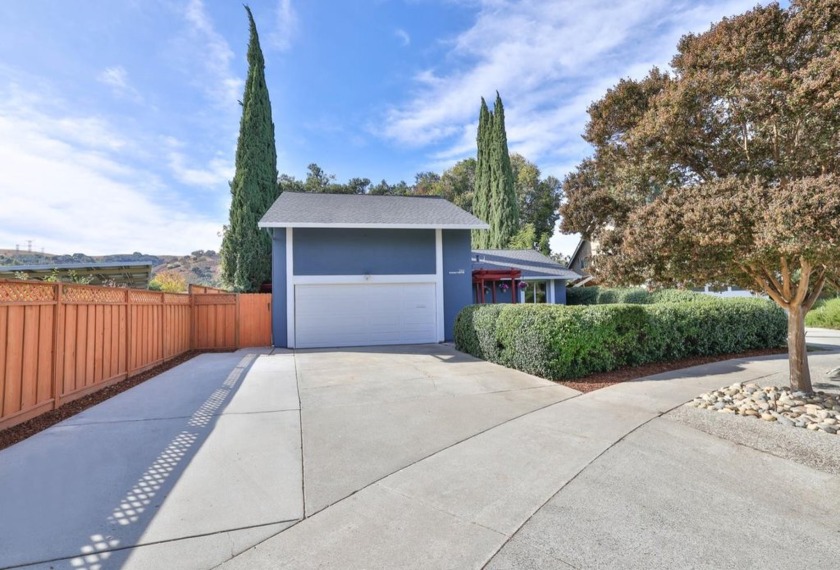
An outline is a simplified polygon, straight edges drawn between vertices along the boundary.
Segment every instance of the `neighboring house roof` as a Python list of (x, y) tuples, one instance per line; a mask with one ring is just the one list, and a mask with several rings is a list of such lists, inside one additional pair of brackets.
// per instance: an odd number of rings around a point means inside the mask
[(522, 278), (539, 278), (571, 280), (580, 278), (579, 274), (566, 268), (536, 250), (472, 250), (472, 270), (487, 269), (512, 268), (522, 270)]
[(434, 197), (381, 196), (346, 194), (324, 194), (283, 192), (258, 223), (261, 228), (299, 227), (370, 228), (459, 229), (489, 229), (488, 225), (469, 213), (442, 198)]
[(574, 251), (569, 260), (569, 266), (572, 267), (582, 248), (587, 240), (581, 238), (578, 243)]
[(152, 262), (139, 262), (90, 262), (44, 265), (6, 265), (0, 266), (0, 279), (16, 279), (16, 273), (26, 273), (29, 278), (39, 280), (51, 276), (55, 270), (58, 274), (59, 278), (72, 272), (78, 277), (92, 277), (91, 284), (100, 284), (112, 281), (117, 284), (132, 287), (147, 288), (152, 270)]

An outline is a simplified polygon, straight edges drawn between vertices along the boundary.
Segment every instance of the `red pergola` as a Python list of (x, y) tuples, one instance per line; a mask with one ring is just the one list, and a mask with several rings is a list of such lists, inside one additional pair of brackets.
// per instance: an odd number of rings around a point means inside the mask
[(483, 304), (487, 302), (485, 298), (485, 284), (489, 282), (492, 296), (492, 303), (496, 302), (495, 282), (510, 280), (511, 284), (510, 288), (511, 292), (511, 302), (515, 304), (517, 295), (517, 281), (521, 276), (521, 270), (512, 269), (495, 269), (491, 270), (485, 269), (480, 269), (472, 271), (473, 285), (477, 286), (476, 297), (477, 302)]

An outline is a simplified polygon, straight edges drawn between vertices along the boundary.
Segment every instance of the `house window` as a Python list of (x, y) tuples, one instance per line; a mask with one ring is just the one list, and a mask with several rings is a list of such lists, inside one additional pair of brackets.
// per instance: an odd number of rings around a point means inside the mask
[(548, 287), (548, 281), (532, 281), (528, 280), (528, 287), (523, 291), (522, 300), (525, 303), (546, 303), (547, 298), (546, 294)]

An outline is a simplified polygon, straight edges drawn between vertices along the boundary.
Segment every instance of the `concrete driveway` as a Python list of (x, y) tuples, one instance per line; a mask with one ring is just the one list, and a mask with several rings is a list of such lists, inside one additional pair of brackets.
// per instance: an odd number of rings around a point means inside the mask
[[(708, 421), (717, 414), (679, 407), (699, 393), (738, 381), (778, 382), (787, 362), (779, 357), (719, 363), (661, 375), (583, 395), (540, 379), (473, 359), (444, 345), (288, 352), (270, 355), (206, 354), (0, 453), (0, 567), (69, 568), (442, 568), (750, 567), (833, 566), (840, 555), (840, 437), (795, 430), (744, 418), (725, 417), (731, 425)], [(811, 356), (815, 378), (840, 362), (840, 353), (828, 350)], [(829, 335), (826, 346), (836, 348), (840, 340)]]

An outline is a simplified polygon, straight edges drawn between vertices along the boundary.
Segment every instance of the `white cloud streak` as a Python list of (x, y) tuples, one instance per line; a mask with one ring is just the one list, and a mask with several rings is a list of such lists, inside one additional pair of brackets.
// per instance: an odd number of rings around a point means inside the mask
[(39, 98), (13, 89), (0, 94), (0, 166), (4, 179), (0, 202), (0, 247), (11, 247), (28, 239), (35, 239), (37, 246), (54, 253), (84, 252), (90, 254), (104, 254), (139, 251), (150, 253), (181, 253), (197, 249), (216, 248), (222, 222), (197, 212), (194, 207), (179, 198), (155, 172), (131, 164), (135, 146), (126, 142), (104, 118), (93, 116), (76, 116), (54, 111), (46, 112), (31, 104)]
[[(479, 3), (479, 12), (474, 25), (451, 39), (440, 67), (419, 70), (414, 77), (414, 93), (407, 101), (389, 109), (377, 134), (400, 145), (431, 148), (430, 163), (445, 166), (474, 153), (476, 121), (480, 96), (486, 97), (490, 105), (497, 89), (505, 102), (507, 132), (510, 148), (543, 165), (569, 165), (589, 152), (580, 137), (587, 119), (586, 108), (622, 77), (641, 77), (654, 65), (668, 65), (680, 36), (689, 31), (703, 31), (715, 20), (750, 9), (755, 0), (701, 0), (697, 2), (657, 0), (641, 3), (634, 0), (485, 0)], [(544, 172), (560, 176), (565, 174), (543, 166)]]
[(196, 52), (188, 59), (192, 74), (197, 61), (209, 80), (204, 84), (205, 91), (210, 99), (216, 106), (234, 108), (243, 90), (244, 81), (230, 69), (235, 54), (229, 44), (215, 28), (202, 0), (190, 0), (184, 11), (184, 16), (188, 25), (187, 45), (191, 46)]
[(114, 95), (121, 98), (127, 98), (136, 102), (142, 102), (143, 99), (139, 92), (131, 85), (128, 79), (128, 73), (124, 67), (118, 65), (104, 69), (97, 77), (97, 80), (111, 88)]
[(299, 21), (297, 13), (292, 4), (291, 0), (278, 0), (276, 9), (275, 24), (275, 29), (269, 34), (270, 46), (280, 51), (288, 51), (292, 46), (292, 44), (299, 31)]
[(409, 46), (411, 42), (411, 38), (407, 31), (398, 27), (394, 32), (394, 34), (399, 40), (402, 46), (405, 47)]

